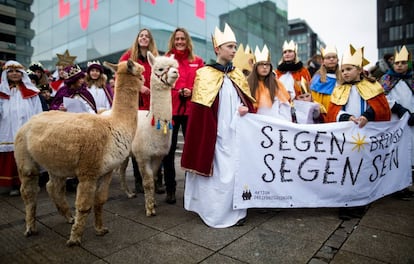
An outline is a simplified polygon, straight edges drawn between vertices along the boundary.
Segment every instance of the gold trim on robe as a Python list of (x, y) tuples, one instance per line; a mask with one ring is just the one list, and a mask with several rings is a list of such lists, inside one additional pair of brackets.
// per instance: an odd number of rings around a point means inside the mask
[[(192, 94), (192, 102), (200, 104), (209, 107), (213, 104), (222, 85), (224, 80), (224, 73), (210, 66), (206, 66), (197, 70), (194, 84), (194, 88)], [(247, 83), (246, 78), (243, 73), (238, 69), (236, 68), (232, 71), (227, 73), (227, 76), (240, 88), (241, 92), (249, 98), (253, 103), (256, 100), (251, 96), (250, 89)]]
[[(358, 83), (355, 84), (356, 87), (361, 97), (366, 101), (384, 92), (383, 88), (378, 82), (372, 83), (367, 80), (364, 79)], [(350, 93), (352, 85), (353, 84), (345, 84), (335, 87), (335, 88), (331, 96), (331, 102), (337, 105), (344, 105), (347, 103)]]

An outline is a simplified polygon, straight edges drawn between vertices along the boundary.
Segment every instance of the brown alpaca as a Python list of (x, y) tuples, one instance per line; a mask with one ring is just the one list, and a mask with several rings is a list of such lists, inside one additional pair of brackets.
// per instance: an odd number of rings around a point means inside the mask
[[(134, 139), (132, 143), (132, 152), (136, 158), (142, 176), (145, 198), (146, 216), (155, 215), (154, 182), (154, 175), (156, 176), (158, 168), (159, 168), (163, 158), (168, 154), (171, 145), (172, 113), (172, 106), (171, 89), (178, 77), (178, 62), (172, 57), (160, 56), (154, 57), (149, 51), (147, 57), (152, 69), (150, 84), (151, 84), (150, 107), (149, 111), (143, 110), (138, 110), (138, 117), (139, 121)], [(121, 187), (126, 193), (128, 197), (132, 197), (134, 194), (130, 192), (125, 182), (125, 171), (128, 163), (128, 159), (120, 166)]]
[[(49, 181), (47, 185), (47, 190), (58, 210), (72, 226), (70, 237), (66, 244), (71, 246), (80, 244), (87, 217), (93, 208), (95, 216), (95, 229), (97, 235), (104, 235), (109, 231), (103, 224), (102, 214), (103, 206), (107, 199), (109, 186), (113, 169), (119, 166), (131, 152), (131, 145), (137, 125), (137, 110), (138, 92), (142, 85), (142, 76), (143, 66), (130, 60), (116, 65), (106, 63), (106, 65), (116, 71), (117, 75), (115, 87), (115, 95), (111, 115), (96, 115), (84, 113), (72, 113), (57, 111), (44, 112), (33, 117), (18, 131), (15, 142), (15, 157), (21, 182), (21, 195), (25, 204), (26, 218), (26, 228), (25, 235), (29, 236), (37, 233), (35, 222), (37, 196), (39, 189), (38, 184), (39, 168), (43, 166), (49, 173)], [(65, 195), (65, 178), (75, 176), (79, 179), (75, 203), (76, 211), (75, 220), (72, 216)]]

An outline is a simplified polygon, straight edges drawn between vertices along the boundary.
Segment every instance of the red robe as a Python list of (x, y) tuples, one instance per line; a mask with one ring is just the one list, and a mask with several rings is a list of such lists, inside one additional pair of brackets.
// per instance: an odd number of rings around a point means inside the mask
[[(217, 118), (219, 102), (218, 93), (210, 107), (209, 106), (191, 101), (191, 112), (189, 116), (185, 141), (181, 162), (182, 168), (188, 171), (196, 173), (203, 176), (211, 176), (213, 172), (213, 163), (217, 134)], [(242, 95), (242, 100), (248, 108), (250, 112), (254, 112), (253, 102), (251, 100), (243, 91), (243, 89), (239, 89), (237, 94)], [(238, 82), (233, 80), (233, 81), (234, 85)], [(245, 80), (246, 84), (247, 86), (247, 81)]]
[[(374, 111), (375, 115), (375, 121), (389, 121), (391, 118), (391, 112), (388, 102), (381, 86), (377, 83), (371, 83), (367, 80), (363, 80), (356, 85), (361, 87), (359, 92), (361, 96)], [(335, 87), (333, 93), (331, 97), (331, 101), (328, 108), (328, 112), (325, 118), (325, 122), (336, 122), (337, 115), (342, 108), (348, 101), (349, 91), (353, 85), (348, 84), (346, 85), (342, 85)]]

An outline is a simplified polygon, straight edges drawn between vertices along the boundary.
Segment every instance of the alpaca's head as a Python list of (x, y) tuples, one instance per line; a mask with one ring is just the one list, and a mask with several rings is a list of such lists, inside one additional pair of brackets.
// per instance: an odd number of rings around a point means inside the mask
[(151, 83), (156, 81), (162, 83), (169, 88), (171, 88), (179, 77), (178, 70), (178, 62), (175, 60), (173, 55), (169, 57), (164, 56), (160, 56), (154, 57), (151, 52), (147, 52), (147, 57), (152, 70), (151, 77)]
[(143, 66), (142, 66), (138, 63), (137, 63), (130, 59), (127, 60), (129, 61), (123, 61), (118, 64), (113, 64), (106, 61), (102, 64), (108, 68), (118, 76), (124, 74), (136, 76), (138, 76), (141, 81), (142, 79), (142, 73), (144, 70)]

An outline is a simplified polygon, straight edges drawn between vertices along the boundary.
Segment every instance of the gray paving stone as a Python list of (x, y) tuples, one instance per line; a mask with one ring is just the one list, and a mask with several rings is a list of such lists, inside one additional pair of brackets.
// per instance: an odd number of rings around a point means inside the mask
[[(401, 201), (394, 199), (389, 198), (388, 201), (391, 204), (386, 203), (382, 203), (372, 207), (367, 213), (361, 221), (360, 224), (361, 225), (373, 228), (377, 228), (394, 233), (403, 234), (414, 237), (414, 202)], [(394, 205), (391, 211), (390, 204)]]
[(327, 240), (334, 230), (339, 226), (340, 222), (337, 218), (318, 216), (316, 210), (303, 210), (299, 214), (297, 209), (293, 210), (284, 210), (270, 220), (262, 224), (261, 228), (284, 234), (288, 234), (291, 236), (296, 236), (304, 239), (321, 243)]
[[(19, 224), (21, 225), (9, 226), (1, 230), (0, 231), (0, 256), (11, 254), (16, 254), (17, 258), (20, 254), (20, 252), (24, 250), (34, 246), (52, 242), (65, 244), (65, 239), (49, 229), (43, 225), (38, 225), (37, 227), (39, 234), (28, 237), (24, 236), (25, 227), (24, 224)], [(6, 261), (2, 263), (7, 263)]]
[(320, 244), (304, 239), (297, 239), (297, 237), (283, 233), (270, 231), (270, 230), (259, 227), (252, 230), (223, 249), (219, 252), (222, 254), (247, 263), (307, 263), (319, 249)]
[(226, 228), (219, 229), (211, 228), (206, 225), (197, 217), (197, 218), (193, 220), (175, 227), (165, 231), (169, 234), (174, 236), (179, 237), (187, 241), (197, 245), (202, 246), (211, 250), (216, 251), (226, 246), (234, 241), (251, 230), (254, 227), (249, 227), (248, 225)]
[(150, 264), (157, 263), (180, 263), (184, 264), (189, 263), (198, 263), (213, 253), (213, 252), (203, 247), (195, 245), (186, 241), (164, 233), (161, 233), (137, 244), (124, 249), (105, 258), (105, 261), (116, 264), (117, 263), (123, 264), (136, 263)]
[(359, 226), (352, 234), (345, 243), (341, 249), (357, 254), (385, 262), (392, 263), (414, 263), (414, 237), (408, 237), (404, 235), (400, 235), (377, 229), (370, 228), (363, 226)]
[(105, 258), (105, 257), (137, 243), (150, 238), (158, 233), (156, 230), (140, 224), (135, 223), (130, 220), (118, 217), (118, 219), (107, 223), (105, 226), (109, 228), (109, 232), (103, 236), (96, 236), (94, 227), (86, 228), (82, 240), (82, 247), (88, 250), (88, 251), (101, 258)]
[[(341, 250), (336, 254), (334, 258), (330, 263), (331, 264), (384, 264), (389, 262), (386, 262), (380, 261), (374, 258), (371, 258), (352, 253), (345, 250)], [(391, 263), (395, 263), (397, 262), (393, 262)]]
[(199, 263), (202, 264), (217, 264), (221, 263), (230, 264), (239, 264), (246, 263), (240, 261), (218, 253), (215, 254), (211, 256), (210, 256), (201, 262)]

